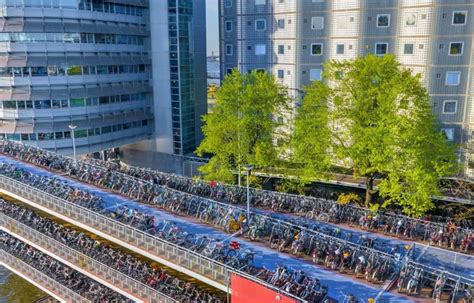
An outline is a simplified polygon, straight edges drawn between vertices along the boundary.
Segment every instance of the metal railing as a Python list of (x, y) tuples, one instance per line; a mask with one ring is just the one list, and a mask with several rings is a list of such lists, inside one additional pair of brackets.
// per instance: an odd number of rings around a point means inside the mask
[[(274, 286), (229, 266), (167, 241), (156, 237), (137, 229), (90, 210), (57, 197), (21, 182), (0, 174), (0, 188), (4, 190), (59, 214), (109, 236), (114, 239), (117, 243), (121, 242), (147, 253), (158, 258), (158, 262), (163, 263), (159, 260), (163, 260), (181, 267), (175, 269), (186, 274), (190, 271), (216, 283), (214, 286), (226, 292), (230, 292), (230, 278), (231, 274), (235, 274), (257, 283), (265, 287), (301, 302), (305, 301), (281, 290)], [(199, 279), (205, 282), (205, 279)]]
[(105, 281), (129, 294), (146, 302), (155, 303), (174, 303), (178, 301), (166, 295), (108, 266), (53, 239), (4, 214), (0, 213), (0, 226), (2, 226), (12, 233), (29, 241), (60, 258), (82, 269), (90, 274), (91, 278)]
[(57, 281), (49, 277), (45, 274), (21, 260), (5, 251), (0, 248), (0, 263), (4, 265), (13, 269), (23, 276), (28, 278), (57, 296), (57, 297), (62, 298), (65, 302), (82, 303), (87, 303), (92, 302), (77, 293), (63, 285)]

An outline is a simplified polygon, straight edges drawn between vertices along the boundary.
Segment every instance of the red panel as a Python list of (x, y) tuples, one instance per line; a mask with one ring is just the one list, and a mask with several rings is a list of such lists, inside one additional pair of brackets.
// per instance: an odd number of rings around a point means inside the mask
[(231, 274), (231, 291), (232, 289), (231, 302), (234, 303), (297, 303), (297, 301), (293, 299), (257, 283), (235, 274)]

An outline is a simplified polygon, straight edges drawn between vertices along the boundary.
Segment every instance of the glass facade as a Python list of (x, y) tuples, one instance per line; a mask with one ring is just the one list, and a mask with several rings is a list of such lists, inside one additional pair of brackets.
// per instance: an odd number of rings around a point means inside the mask
[(1, 57), (5, 59), (0, 63), (0, 88), (4, 93), (0, 98), (0, 117), (3, 122), (0, 126), (0, 136), (15, 140), (28, 141), (40, 147), (72, 155), (72, 139), (69, 124), (77, 125), (75, 132), (78, 153), (94, 152), (151, 138), (153, 134), (153, 112), (151, 100), (150, 71), (149, 15), (147, 1), (85, 0), (0, 0), (0, 15), (5, 19), (17, 20), (14, 26), (10, 24), (3, 26), (0, 32)]
[(194, 152), (196, 145), (195, 120), (196, 120), (195, 106), (194, 75), (193, 38), (193, 5), (192, 0), (169, 0), (168, 5), (170, 56), (170, 65), (171, 87), (173, 135), (173, 146), (175, 154), (188, 154)]

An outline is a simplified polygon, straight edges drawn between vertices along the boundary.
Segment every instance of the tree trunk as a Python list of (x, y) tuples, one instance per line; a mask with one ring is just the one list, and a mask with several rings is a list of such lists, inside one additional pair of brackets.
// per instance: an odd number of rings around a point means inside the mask
[(371, 176), (366, 177), (366, 188), (365, 203), (365, 207), (370, 207), (370, 205), (372, 201), (374, 190), (373, 192), (374, 180), (375, 179), (374, 175), (369, 175)]

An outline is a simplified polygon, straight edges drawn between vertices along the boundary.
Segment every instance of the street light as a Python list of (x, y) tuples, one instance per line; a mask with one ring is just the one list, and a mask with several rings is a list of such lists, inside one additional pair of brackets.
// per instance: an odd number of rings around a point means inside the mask
[(73, 150), (74, 164), (77, 165), (76, 149), (75, 140), (75, 135), (74, 131), (77, 127), (77, 125), (75, 125), (72, 123), (68, 126), (71, 131), (72, 144)]
[(250, 173), (253, 168), (253, 166), (249, 165), (245, 165), (244, 168), (246, 172), (246, 184), (247, 202), (247, 225), (251, 224), (250, 223), (250, 194), (249, 179)]

